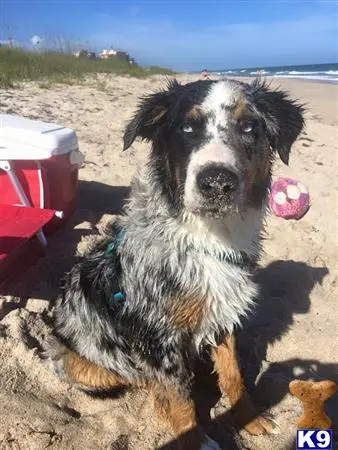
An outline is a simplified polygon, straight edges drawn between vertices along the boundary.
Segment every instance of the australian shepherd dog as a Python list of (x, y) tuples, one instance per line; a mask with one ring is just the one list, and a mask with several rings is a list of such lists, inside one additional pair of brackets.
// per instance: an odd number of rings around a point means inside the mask
[[(291, 147), (304, 126), (303, 107), (279, 89), (273, 89), (259, 79), (250, 84), (232, 80), (202, 80), (182, 85), (172, 80), (165, 89), (142, 99), (124, 134), (124, 150), (128, 149), (138, 137), (151, 143), (148, 161), (135, 178), (123, 215), (112, 224), (109, 231), (67, 275), (64, 288), (55, 305), (54, 337), (49, 347), (47, 361), (58, 374), (77, 386), (91, 391), (134, 386), (146, 387), (151, 392), (156, 410), (181, 438), (183, 450), (218, 449), (218, 445), (205, 434), (199, 425), (192, 396), (195, 363), (206, 351), (210, 356), (217, 374), (221, 391), (229, 398), (236, 419), (250, 434), (272, 432), (273, 422), (256, 414), (243, 382), (236, 357), (234, 331), (259, 299), (259, 291), (252, 277), (259, 255), (273, 161), (277, 155), (287, 164)], [(189, 439), (184, 440), (184, 435), (190, 430)]]

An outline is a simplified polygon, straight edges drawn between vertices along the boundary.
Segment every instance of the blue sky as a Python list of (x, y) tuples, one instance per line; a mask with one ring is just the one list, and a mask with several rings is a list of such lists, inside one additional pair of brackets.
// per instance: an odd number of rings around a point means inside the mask
[(28, 46), (33, 35), (41, 36), (45, 43), (62, 39), (97, 50), (103, 47), (113, 47), (128, 51), (140, 64), (166, 66), (178, 70), (216, 69), (338, 62), (338, 4), (336, 0), (288, 0), (284, 1), (272, 0), (261, 1), (251, 0), (198, 0), (136, 0), (132, 1), (96, 0), (42, 0), (38, 1), (24, 0), (0, 0), (0, 39), (7, 40), (8, 28), (17, 43)]

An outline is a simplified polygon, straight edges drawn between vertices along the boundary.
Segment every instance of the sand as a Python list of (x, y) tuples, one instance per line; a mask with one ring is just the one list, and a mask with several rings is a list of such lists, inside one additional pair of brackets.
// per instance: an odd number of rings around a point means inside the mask
[[(0, 111), (63, 124), (76, 130), (86, 162), (80, 173), (78, 209), (71, 222), (50, 239), (49, 252), (36, 266), (25, 272), (17, 285), (0, 294), (0, 449), (86, 449), (147, 450), (158, 449), (173, 439), (170, 433), (160, 429), (144, 391), (128, 392), (116, 398), (92, 398), (59, 381), (39, 362), (38, 351), (49, 330), (51, 308), (63, 274), (86, 249), (89, 241), (96, 238), (102, 226), (119, 212), (135, 169), (146, 160), (147, 144), (135, 143), (129, 151), (122, 153), (122, 130), (136, 106), (137, 97), (163, 86), (166, 78), (160, 76), (142, 80), (102, 75), (78, 85), (52, 85), (25, 83), (19, 88), (0, 92)], [(277, 162), (274, 175), (293, 176), (307, 184), (311, 192), (312, 207), (306, 216), (298, 222), (269, 217), (267, 221), (267, 235), (259, 274), (264, 290), (256, 318), (247, 324), (240, 337), (240, 351), (248, 384), (260, 409), (273, 411), (281, 430), (278, 435), (251, 437), (244, 431), (237, 432), (231, 423), (223, 420), (227, 417), (225, 400), (221, 399), (211, 410), (212, 422), (207, 431), (227, 449), (281, 450), (294, 448), (296, 422), (302, 410), (299, 401), (288, 394), (288, 382), (295, 377), (338, 380), (337, 249), (337, 194), (337, 112), (338, 86), (290, 80), (278, 80), (280, 85), (308, 104), (307, 127), (294, 145), (289, 168)], [(338, 427), (338, 394), (327, 405), (327, 411)], [(193, 77), (181, 75), (180, 80), (185, 81)]]

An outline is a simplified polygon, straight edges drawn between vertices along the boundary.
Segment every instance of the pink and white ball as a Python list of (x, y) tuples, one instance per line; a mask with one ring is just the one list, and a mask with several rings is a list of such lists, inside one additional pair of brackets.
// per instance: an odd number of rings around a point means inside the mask
[(304, 184), (296, 180), (288, 178), (279, 178), (272, 183), (269, 196), (269, 206), (272, 212), (277, 216), (286, 219), (292, 219), (297, 220), (303, 217), (310, 207), (310, 198), (308, 189)]

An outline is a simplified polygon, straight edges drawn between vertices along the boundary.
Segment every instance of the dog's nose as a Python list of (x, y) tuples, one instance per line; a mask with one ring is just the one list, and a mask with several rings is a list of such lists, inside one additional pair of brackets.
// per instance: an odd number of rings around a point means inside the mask
[(237, 175), (233, 172), (223, 166), (216, 165), (212, 165), (204, 168), (198, 173), (197, 178), (197, 185), (200, 191), (205, 197), (214, 198), (230, 198), (233, 193), (237, 190), (239, 182)]

